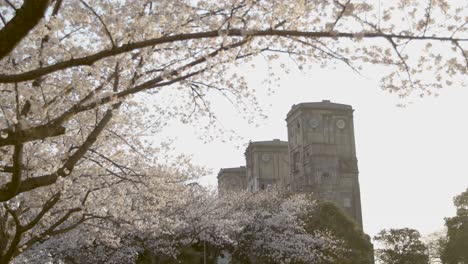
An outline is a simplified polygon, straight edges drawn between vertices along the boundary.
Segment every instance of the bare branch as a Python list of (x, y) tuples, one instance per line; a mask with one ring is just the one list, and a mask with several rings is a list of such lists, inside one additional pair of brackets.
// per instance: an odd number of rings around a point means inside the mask
[(15, 210), (10, 209), (6, 203), (3, 203), (4, 207), (7, 212), (11, 215), (14, 221), (15, 225), (15, 232), (7, 251), (6, 250), (5, 254), (0, 256), (0, 263), (9, 263), (21, 240), (22, 233), (22, 227), (19, 218)]
[(63, 0), (56, 0), (52, 13), (52, 16), (56, 16), (58, 13), (58, 12), (62, 5)]
[(426, 34), (428, 27), (428, 26), (430, 22), (432, 6), (432, 0), (429, 0), (429, 2), (428, 6), (425, 11), (426, 12), (425, 17), (426, 17), (423, 33), (422, 35), (424, 36)]
[(17, 8), (8, 0), (4, 0), (10, 7), (16, 11), (17, 11)]
[[(339, 13), (332, 26), (332, 27), (328, 30), (333, 31), (335, 27), (344, 14), (346, 10), (346, 9), (350, 3), (351, 1), (352, 0), (348, 0), (345, 4), (338, 4), (342, 7), (342, 9), (340, 13)], [(337, 2), (339, 3), (339, 1), (335, 1)]]
[(468, 70), (468, 55), (467, 53), (460, 44), (459, 42), (455, 41), (454, 42), (455, 46), (456, 44), (457, 49), (459, 49), (463, 56), (465, 60), (465, 64)]
[(36, 216), (33, 220), (32, 220), (26, 225), (22, 228), (23, 233), (31, 229), (38, 224), (38, 223), (47, 212), (51, 210), (60, 199), (61, 195), (60, 193), (56, 193), (44, 204), (41, 210)]
[(0, 14), (0, 20), (2, 21), (3, 25), (6, 25), (7, 23), (5, 19), (1, 13)]
[(412, 80), (410, 71), (409, 67), (406, 62), (406, 61), (398, 49), (398, 48), (395, 42), (392, 38), (388, 38), (387, 40), (391, 43), (392, 47), (398, 56), (404, 68), (407, 75), (408, 80), (410, 83), (412, 87), (414, 84)]
[(115, 47), (116, 45), (114, 40), (111, 34), (106, 25), (99, 14), (97, 14), (97, 12), (83, 0), (80, 0), (80, 2), (94, 14), (103, 26), (106, 33), (111, 43), (112, 47)]

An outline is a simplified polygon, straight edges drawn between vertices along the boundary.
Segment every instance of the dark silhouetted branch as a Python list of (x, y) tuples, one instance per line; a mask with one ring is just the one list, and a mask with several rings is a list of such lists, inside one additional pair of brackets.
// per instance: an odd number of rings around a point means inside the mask
[(37, 25), (43, 16), (49, 4), (49, 0), (25, 0), (21, 8), (17, 9), (15, 15), (0, 31), (0, 59), (8, 55), (23, 38)]

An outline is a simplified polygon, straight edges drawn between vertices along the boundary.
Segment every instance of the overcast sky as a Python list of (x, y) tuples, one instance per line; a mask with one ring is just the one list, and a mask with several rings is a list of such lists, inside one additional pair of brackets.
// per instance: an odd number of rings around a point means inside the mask
[(244, 152), (247, 141), (270, 140), (276, 138), (287, 141), (287, 134), (285, 118), (292, 105), (303, 102), (314, 102), (326, 99), (334, 102), (352, 105), (355, 110), (354, 115), (355, 131), (364, 227), (365, 231), (372, 236), (384, 228), (408, 227), (415, 228), (425, 234), (442, 229), (445, 217), (453, 216), (455, 212), (451, 199), (468, 187), (467, 161), (468, 143), (468, 106), (466, 102), (468, 95), (467, 87), (448, 88), (441, 91), (440, 97), (417, 99), (405, 108), (396, 107), (401, 100), (379, 88), (378, 70), (365, 72), (365, 76), (360, 76), (345, 67), (339, 66), (335, 69), (294, 70), (289, 74), (280, 74), (279, 89), (272, 95), (267, 95), (267, 86), (261, 82), (269, 75), (265, 65), (261, 60), (255, 60), (256, 68), (239, 70), (248, 77), (249, 86), (256, 89), (258, 98), (269, 119), (263, 120), (259, 119), (255, 125), (249, 125), (225, 100), (215, 100), (213, 107), (225, 129), (234, 129), (242, 139), (223, 143), (219, 140), (206, 143), (196, 138), (194, 128), (176, 126), (162, 132), (177, 137), (175, 146), (177, 151), (193, 155), (194, 162), (212, 169), (212, 174), (202, 179), (201, 183), (215, 187), (217, 183), (216, 175), (220, 168), (241, 166), (245, 164)]

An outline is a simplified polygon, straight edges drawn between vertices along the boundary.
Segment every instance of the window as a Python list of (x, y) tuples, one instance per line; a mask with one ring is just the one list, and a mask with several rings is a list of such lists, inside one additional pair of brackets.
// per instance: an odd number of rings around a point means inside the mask
[(343, 206), (344, 204), (344, 208), (351, 208), (351, 199), (349, 198), (345, 198), (343, 204), (344, 202)]
[(300, 159), (299, 154), (299, 152), (295, 152), (293, 155), (293, 171), (298, 171), (300, 166), (299, 157)]

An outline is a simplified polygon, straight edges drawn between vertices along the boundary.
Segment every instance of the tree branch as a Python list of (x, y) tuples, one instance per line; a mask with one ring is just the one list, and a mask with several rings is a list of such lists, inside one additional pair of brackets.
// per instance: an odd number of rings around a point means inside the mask
[(457, 48), (458, 49), (459, 49), (465, 60), (465, 64), (468, 70), (468, 57), (467, 53), (459, 43), (460, 42), (454, 41), (454, 43)]
[(49, 4), (49, 0), (25, 0), (21, 8), (17, 10), (15, 15), (0, 31), (0, 59), (1, 59), (8, 55), (23, 38), (38, 24), (45, 12)]
[(350, 4), (351, 0), (349, 0), (344, 4), (342, 4), (337, 1), (342, 9), (338, 15), (334, 22), (329, 30), (329, 31), (333, 31), (339, 21), (343, 16), (345, 12), (348, 5)]
[[(48, 74), (73, 67), (82, 66), (89, 66), (100, 60), (131, 51), (156, 45), (180, 41), (210, 38), (215, 38), (220, 36), (220, 32), (216, 30), (212, 31), (181, 34), (151, 39), (138, 42), (130, 43), (110, 49), (98, 52), (92, 55), (60, 62), (30, 71), (17, 74), (0, 74), (0, 83), (9, 83), (29, 81)], [(252, 37), (272, 36), (287, 37), (324, 38), (355, 38), (356, 33), (340, 32), (330, 32), (326, 31), (312, 32), (292, 30), (285, 30), (270, 29), (266, 30), (253, 30), (248, 32), (248, 35)], [(468, 39), (447, 37), (425, 36), (419, 36), (392, 34), (387, 34), (380, 32), (367, 32), (361, 36), (365, 38), (382, 38), (386, 39), (391, 38), (395, 39), (418, 40), (449, 41), (456, 41), (463, 42), (468, 41)], [(245, 37), (245, 30), (241, 29), (224, 30), (224, 35), (232, 37)]]
[(31, 229), (35, 226), (37, 225), (37, 224), (47, 212), (55, 206), (60, 199), (61, 195), (60, 192), (58, 192), (49, 199), (43, 206), (41, 210), (36, 217), (27, 224), (28, 225), (23, 226), (22, 231), (23, 229), (23, 233)]
[[(67, 213), (58, 220), (53, 224), (46, 230), (39, 235), (33, 237), (22, 245), (21, 248), (22, 246), (26, 250), (35, 244), (39, 242), (42, 242), (44, 237), (57, 235), (65, 232), (65, 230), (68, 231), (74, 228), (75, 228), (86, 220), (83, 216), (80, 220), (73, 224), (60, 230), (55, 230), (55, 229), (66, 221), (74, 214), (83, 210), (80, 208), (73, 208), (69, 210), (68, 209)], [(13, 256), (17, 256), (20, 252), (15, 252)]]
[(61, 135), (65, 133), (65, 128), (58, 122), (49, 122), (49, 123), (42, 125), (18, 131), (14, 131), (11, 129), (6, 129), (1, 131), (6, 133), (6, 138), (0, 138), (0, 147), (8, 145), (13, 145), (18, 142), (23, 143), (30, 141), (42, 139)]
[[(43, 125), (16, 132), (9, 130), (4, 130), (0, 132), (7, 132), (7, 138), (0, 138), (0, 146), (12, 145), (17, 141), (14, 141), (15, 136), (17, 137), (19, 142), (26, 142), (64, 134), (66, 129), (62, 127), (62, 123), (70, 117), (78, 113), (96, 108), (96, 107), (110, 102), (115, 99), (125, 98), (130, 95), (159, 86), (170, 85), (181, 78), (177, 78), (171, 81), (156, 85), (165, 79), (162, 75), (155, 78), (134, 87), (113, 94), (102, 98), (86, 105), (81, 104), (91, 96), (91, 93), (78, 103), (72, 107), (60, 116), (48, 123)], [(244, 40), (225, 47), (221, 47), (207, 55), (201, 58), (195, 60), (169, 72), (168, 77), (175, 76), (183, 70), (205, 62), (208, 58), (216, 56), (219, 52), (238, 47), (246, 43), (249, 40)], [(109, 80), (114, 76), (114, 85), (118, 82), (118, 78), (113, 74), (109, 79)], [(205, 70), (201, 71), (198, 71), (194, 74), (190, 74), (191, 77)], [(116, 65), (116, 70), (118, 70), (118, 65)]]
[[(76, 164), (84, 155), (93, 144), (109, 122), (113, 116), (113, 110), (120, 107), (121, 103), (116, 103), (111, 109), (107, 110), (104, 116), (93, 130), (87, 137), (81, 146), (65, 161), (64, 165), (55, 172), (51, 174), (26, 179), (22, 181), (18, 190), (15, 195), (37, 188), (47, 186), (55, 183), (58, 179), (58, 177), (65, 177), (69, 175), (73, 170)], [(0, 188), (0, 202), (7, 201), (12, 198), (10, 193), (8, 192), (10, 189), (10, 183)]]
[[(26, 192), (37, 188), (47, 186), (55, 183), (59, 177), (66, 177), (73, 169), (75, 165), (84, 155), (96, 140), (98, 135), (100, 134), (112, 117), (112, 110), (108, 110), (99, 123), (89, 135), (83, 144), (78, 149), (65, 163), (62, 167), (55, 172), (51, 174), (25, 179), (22, 183), (18, 193)], [(160, 86), (164, 86), (172, 84), (199, 74), (207, 70), (207, 68), (202, 68), (202, 69), (175, 78), (166, 82), (160, 82), (165, 79), (161, 76), (129, 89), (116, 93), (111, 96), (105, 97), (99, 101), (83, 107), (77, 108), (75, 113), (91, 109), (99, 105), (110, 102), (114, 98), (122, 98), (135, 93), (152, 88)], [(221, 47), (206, 56), (193, 61), (170, 72), (169, 76), (173, 76), (176, 75), (183, 70), (204, 62), (210, 57), (216, 56), (219, 52), (240, 46), (249, 41), (246, 39), (225, 47)], [(5, 191), (10, 187), (7, 185), (0, 189), (0, 201), (6, 201), (12, 198), (12, 197), (7, 196)], [(119, 102), (112, 107), (116, 109), (120, 107), (121, 103)], [(115, 83), (118, 83), (118, 78), (115, 76)], [(117, 65), (115, 69), (119, 69)]]
[(22, 233), (22, 227), (19, 218), (15, 210), (10, 209), (6, 203), (3, 203), (4, 207), (7, 212), (11, 215), (14, 221), (15, 225), (15, 232), (12, 240), (11, 241), (7, 251), (6, 250), (5, 254), (0, 256), (0, 263), (9, 263), (9, 262), (13, 256), (14, 252), (16, 251), (17, 247), (21, 240)]
[(84, 1), (82, 0), (79, 1), (94, 14), (98, 19), (103, 26), (106, 34), (108, 37), (111, 43), (113, 49), (116, 45), (115, 42), (108, 28), (102, 19), (96, 11)]

